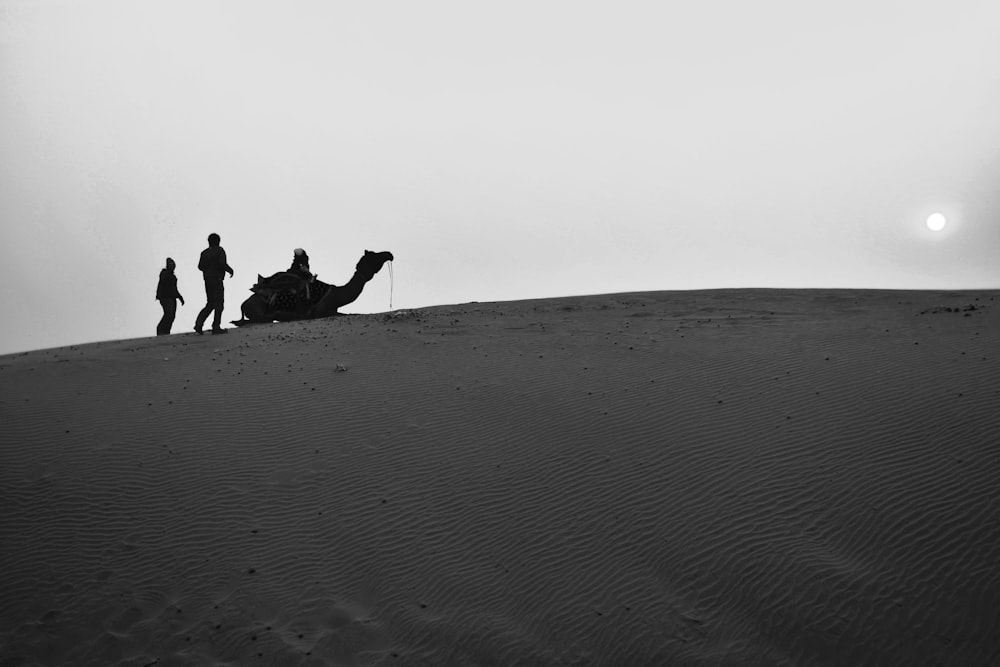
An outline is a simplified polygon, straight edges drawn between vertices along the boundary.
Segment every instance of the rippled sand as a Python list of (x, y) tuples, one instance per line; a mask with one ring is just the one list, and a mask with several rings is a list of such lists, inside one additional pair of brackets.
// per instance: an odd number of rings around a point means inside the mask
[(624, 294), (454, 306), (237, 329), (224, 337), (186, 335), (112, 342), (0, 357), (0, 665), (984, 665), (1000, 663), (1000, 305), (1000, 293), (818, 290), (715, 290)]

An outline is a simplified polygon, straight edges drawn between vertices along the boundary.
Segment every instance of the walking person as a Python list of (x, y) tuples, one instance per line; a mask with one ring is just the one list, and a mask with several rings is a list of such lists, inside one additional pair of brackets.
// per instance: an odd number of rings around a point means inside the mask
[(161, 304), (163, 311), (163, 315), (156, 329), (157, 335), (169, 335), (175, 317), (178, 299), (184, 305), (184, 298), (179, 292), (177, 286), (177, 279), (174, 272), (176, 265), (173, 259), (168, 257), (165, 264), (165, 268), (161, 269), (155, 297)]
[(213, 233), (208, 236), (209, 247), (202, 251), (198, 267), (203, 273), (207, 300), (206, 306), (198, 313), (194, 329), (197, 334), (203, 334), (203, 326), (209, 314), (214, 311), (214, 316), (212, 330), (212, 334), (223, 334), (228, 332), (221, 327), (221, 320), (224, 303), (224, 274), (228, 272), (231, 278), (234, 274), (233, 269), (228, 265), (225, 250), (220, 246), (221, 239), (218, 234)]

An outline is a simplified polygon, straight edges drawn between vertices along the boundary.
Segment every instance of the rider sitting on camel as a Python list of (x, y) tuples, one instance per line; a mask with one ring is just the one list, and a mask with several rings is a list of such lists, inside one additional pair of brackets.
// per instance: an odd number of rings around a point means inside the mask
[(288, 272), (299, 276), (310, 282), (316, 277), (310, 272), (309, 263), (309, 258), (305, 250), (297, 247), (294, 251), (293, 260)]
[(307, 302), (311, 300), (311, 295), (310, 284), (315, 280), (315, 276), (311, 272), (309, 266), (309, 257), (305, 250), (301, 248), (295, 248), (293, 255), (293, 261), (287, 272), (302, 278), (306, 281), (305, 288), (305, 298)]

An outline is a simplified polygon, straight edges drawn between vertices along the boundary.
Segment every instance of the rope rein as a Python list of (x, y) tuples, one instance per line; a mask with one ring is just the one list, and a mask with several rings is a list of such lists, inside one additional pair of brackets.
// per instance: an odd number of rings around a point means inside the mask
[(389, 266), (390, 286), (389, 309), (390, 313), (392, 310), (393, 286), (394, 286), (393, 267), (392, 261), (387, 262)]

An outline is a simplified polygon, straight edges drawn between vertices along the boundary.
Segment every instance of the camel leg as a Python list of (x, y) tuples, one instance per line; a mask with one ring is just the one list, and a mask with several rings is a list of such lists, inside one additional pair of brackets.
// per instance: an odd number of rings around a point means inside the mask
[(272, 321), (266, 302), (259, 296), (255, 294), (245, 300), (241, 305), (241, 311), (244, 320), (255, 323), (263, 323)]

